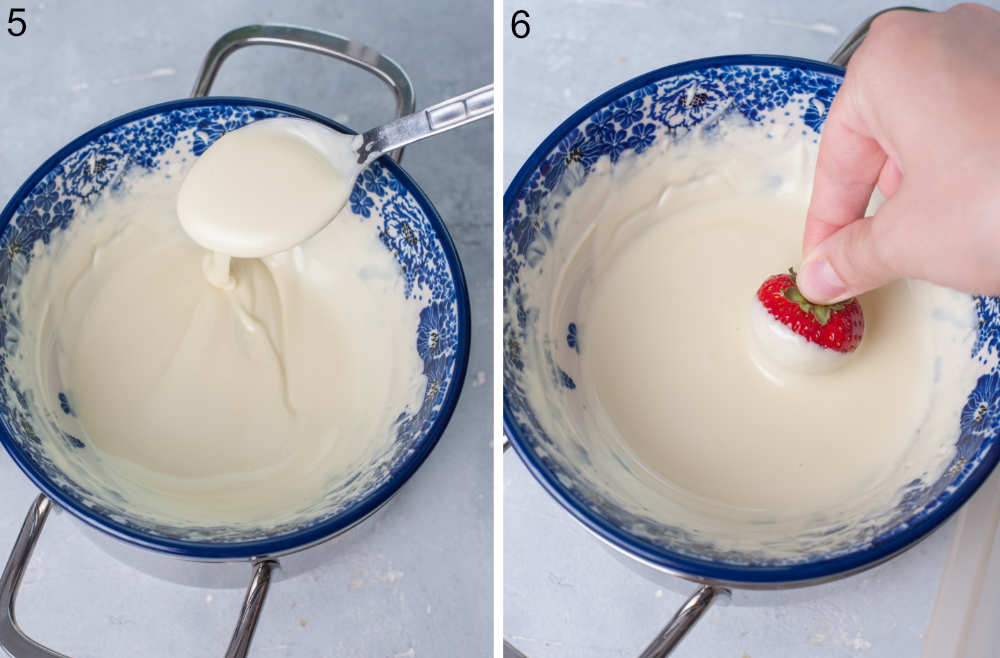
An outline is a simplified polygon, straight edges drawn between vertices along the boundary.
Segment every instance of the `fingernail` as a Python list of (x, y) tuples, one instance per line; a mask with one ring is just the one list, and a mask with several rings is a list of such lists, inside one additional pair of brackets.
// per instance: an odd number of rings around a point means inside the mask
[(802, 293), (808, 300), (819, 303), (832, 303), (846, 297), (847, 287), (827, 259), (817, 259), (810, 262), (807, 258), (807, 262), (803, 264), (801, 273), (797, 276), (797, 282)]

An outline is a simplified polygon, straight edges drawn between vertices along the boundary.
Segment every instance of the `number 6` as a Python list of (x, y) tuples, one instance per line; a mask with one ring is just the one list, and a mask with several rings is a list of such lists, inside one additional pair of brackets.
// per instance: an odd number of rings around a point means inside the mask
[[(520, 39), (526, 38), (530, 32), (530, 25), (526, 20), (520, 19), (519, 21), (519, 16), (523, 14), (523, 18), (529, 18), (530, 16), (526, 10), (516, 10), (512, 16), (511, 29), (514, 36)], [(519, 27), (522, 30), (519, 32)]]

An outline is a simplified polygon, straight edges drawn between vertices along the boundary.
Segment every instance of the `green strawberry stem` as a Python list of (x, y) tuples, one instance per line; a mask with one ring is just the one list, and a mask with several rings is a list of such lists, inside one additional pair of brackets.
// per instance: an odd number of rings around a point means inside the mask
[(793, 285), (787, 288), (783, 292), (783, 296), (788, 300), (798, 305), (803, 312), (811, 314), (820, 324), (825, 326), (829, 321), (833, 312), (843, 310), (853, 300), (847, 300), (830, 305), (825, 305), (815, 304), (806, 299), (799, 290), (796, 284), (796, 273), (794, 268), (789, 267), (789, 274)]

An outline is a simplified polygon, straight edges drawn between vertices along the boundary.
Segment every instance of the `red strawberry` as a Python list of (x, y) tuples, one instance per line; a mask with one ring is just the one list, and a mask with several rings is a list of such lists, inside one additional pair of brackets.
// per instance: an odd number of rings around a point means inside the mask
[(860, 344), (864, 329), (864, 318), (860, 304), (853, 298), (831, 305), (819, 305), (809, 302), (800, 292), (795, 283), (796, 273), (791, 267), (788, 273), (771, 276), (758, 288), (757, 297), (771, 316), (801, 336), (822, 347), (845, 353), (852, 352)]

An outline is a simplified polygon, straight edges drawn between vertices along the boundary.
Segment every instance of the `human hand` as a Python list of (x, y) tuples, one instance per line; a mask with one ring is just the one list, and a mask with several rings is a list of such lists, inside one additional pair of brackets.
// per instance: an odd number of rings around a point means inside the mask
[[(799, 289), (811, 301), (831, 304), (904, 277), (917, 278), (976, 294), (1000, 294), (1000, 122), (996, 119), (1000, 101), (1000, 12), (978, 5), (965, 4), (939, 14), (891, 11), (875, 19), (865, 40), (850, 61), (843, 84), (832, 104), (823, 130), (803, 242), (803, 261), (798, 278)], [(872, 217), (863, 217), (876, 183), (886, 200)]]

